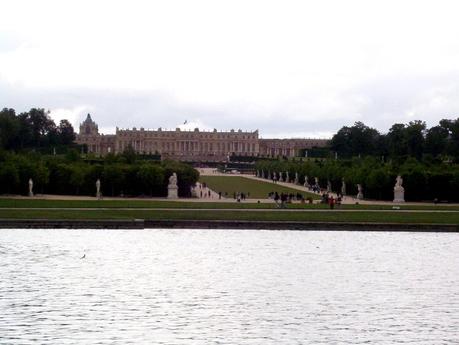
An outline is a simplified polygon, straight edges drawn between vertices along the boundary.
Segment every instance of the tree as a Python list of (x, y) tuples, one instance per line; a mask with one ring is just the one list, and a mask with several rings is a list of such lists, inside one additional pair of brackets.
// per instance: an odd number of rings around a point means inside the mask
[(14, 145), (14, 141), (17, 137), (19, 133), (19, 123), (16, 117), (14, 109), (3, 108), (0, 112), (0, 148), (11, 149)]
[(453, 156), (457, 159), (459, 159), (459, 118), (455, 120), (448, 120), (444, 119), (440, 121), (440, 126), (446, 129), (449, 133), (448, 138), (447, 151), (449, 155)]
[(392, 156), (403, 156), (408, 154), (408, 146), (406, 137), (405, 132), (406, 128), (404, 124), (394, 124), (390, 129), (386, 137), (387, 141), (389, 154)]
[(58, 140), (61, 145), (69, 145), (73, 143), (76, 137), (73, 127), (70, 123), (69, 121), (64, 119), (65, 120), (61, 120), (57, 129), (58, 136)]
[(15, 189), (19, 183), (19, 173), (17, 167), (10, 162), (9, 163), (5, 163), (0, 166), (0, 186), (2, 186), (7, 193), (10, 193), (15, 190)]
[(131, 164), (135, 162), (137, 157), (137, 155), (134, 149), (131, 145), (128, 145), (122, 154), (122, 156), (126, 162), (126, 163)]
[(111, 195), (114, 196), (115, 194), (115, 189), (121, 185), (124, 180), (124, 172), (120, 165), (114, 164), (112, 165), (108, 165), (104, 166), (103, 172), (102, 177), (103, 175), (103, 183), (105, 183), (110, 186), (111, 190)]
[(411, 121), (405, 129), (406, 142), (409, 155), (418, 159), (421, 159), (424, 149), (425, 141), (424, 137), (425, 137), (426, 126), (425, 122), (418, 120), (414, 120), (416, 121)]
[(79, 194), (80, 187), (84, 184), (86, 170), (84, 166), (80, 165), (75, 165), (71, 166), (71, 171), (70, 178), (69, 182), (72, 187), (74, 187), (77, 195)]
[(357, 122), (351, 127), (343, 127), (332, 137), (331, 144), (332, 151), (338, 152), (338, 155), (344, 157), (349, 157), (361, 155), (370, 155), (377, 154), (378, 145), (379, 143), (380, 133), (375, 129), (367, 126), (361, 122)]
[(157, 190), (161, 189), (164, 179), (164, 170), (158, 166), (151, 164), (142, 164), (139, 169), (137, 173), (137, 178), (138, 178), (143, 190), (149, 191), (148, 192), (151, 197), (153, 195), (153, 191), (156, 187)]
[(44, 186), (48, 184), (49, 180), (49, 176), (50, 174), (49, 170), (43, 163), (39, 163), (36, 167), (34, 175), (34, 179), (39, 187), (42, 194), (44, 190)]
[(448, 129), (447, 129), (442, 126), (438, 125), (431, 128), (427, 130), (425, 144), (425, 152), (431, 154), (435, 156), (446, 153), (446, 150), (448, 142), (449, 133)]
[(48, 113), (43, 109), (32, 108), (29, 112), (26, 118), (26, 121), (30, 127), (31, 131), (31, 137), (32, 145), (37, 147), (45, 145), (49, 142), (47, 135), (53, 135), (56, 131), (56, 127), (54, 121), (50, 118)]

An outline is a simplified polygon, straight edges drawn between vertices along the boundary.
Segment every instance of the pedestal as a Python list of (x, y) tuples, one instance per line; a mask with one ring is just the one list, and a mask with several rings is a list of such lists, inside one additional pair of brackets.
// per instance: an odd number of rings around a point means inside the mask
[(393, 202), (397, 203), (404, 202), (405, 202), (404, 197), (404, 188), (402, 187), (395, 187), (394, 190), (394, 198)]
[(362, 200), (364, 198), (363, 193), (359, 192), (357, 195), (357, 199)]
[(172, 199), (177, 199), (178, 197), (178, 188), (177, 186), (173, 186), (169, 185), (168, 188), (168, 194), (167, 198)]

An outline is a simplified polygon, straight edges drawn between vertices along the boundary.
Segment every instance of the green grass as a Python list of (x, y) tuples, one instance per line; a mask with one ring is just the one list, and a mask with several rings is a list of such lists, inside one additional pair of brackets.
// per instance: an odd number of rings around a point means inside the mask
[[(274, 202), (270, 203), (238, 203), (232, 200), (225, 202), (194, 202), (185, 200), (181, 201), (155, 200), (132, 200), (128, 199), (110, 200), (61, 200), (39, 199), (16, 199), (4, 198), (0, 200), (0, 208), (93, 208), (143, 208), (156, 209), (160, 208), (197, 209), (271, 209), (275, 208)], [(459, 211), (459, 205), (435, 205), (405, 205), (399, 206), (403, 210), (444, 210)], [(392, 210), (392, 205), (358, 205), (350, 204), (348, 205), (342, 205), (340, 209), (371, 210)], [(294, 203), (287, 206), (288, 209), (327, 209), (329, 206), (322, 204), (306, 204)]]
[(354, 222), (377, 223), (402, 223), (443, 224), (459, 224), (459, 212), (450, 213), (420, 212), (368, 212), (364, 211), (348, 212), (333, 211), (331, 212), (322, 211), (312, 212), (289, 212), (281, 211), (277, 212), (267, 211), (230, 211), (216, 210), (211, 212), (204, 210), (200, 211), (192, 210), (90, 210), (86, 211), (70, 210), (0, 210), (0, 218), (5, 219), (162, 219), (173, 220), (177, 219), (184, 220), (242, 220), (265, 221), (310, 221), (333, 222)]
[(268, 197), (268, 193), (277, 191), (279, 193), (294, 193), (292, 194), (300, 193), (307, 197), (311, 197), (315, 200), (321, 198), (315, 194), (301, 191), (269, 182), (258, 181), (240, 176), (200, 176), (200, 182), (205, 183), (213, 190), (217, 192), (222, 192), (222, 196), (226, 193), (231, 199), (235, 193), (242, 192), (246, 194), (250, 192), (250, 198), (255, 199), (264, 199)]

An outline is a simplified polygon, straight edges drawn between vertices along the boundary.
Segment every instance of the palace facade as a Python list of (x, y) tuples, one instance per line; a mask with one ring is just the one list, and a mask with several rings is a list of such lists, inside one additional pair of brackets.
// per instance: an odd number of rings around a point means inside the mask
[(103, 156), (109, 153), (122, 153), (126, 148), (131, 147), (139, 154), (160, 154), (162, 159), (173, 159), (183, 161), (227, 161), (230, 155), (261, 157), (274, 157), (281, 156), (294, 157), (299, 155), (301, 150), (326, 146), (329, 141), (324, 139), (260, 139), (258, 130), (251, 132), (230, 130), (225, 132), (215, 130), (211, 131), (201, 131), (197, 128), (192, 131), (184, 131), (179, 128), (175, 130), (164, 130), (160, 127), (156, 130), (146, 130), (142, 128), (122, 129), (116, 128), (116, 133), (109, 135), (100, 134), (97, 125), (88, 114), (84, 122), (80, 124), (79, 133), (76, 140), (78, 144), (86, 144), (88, 152)]

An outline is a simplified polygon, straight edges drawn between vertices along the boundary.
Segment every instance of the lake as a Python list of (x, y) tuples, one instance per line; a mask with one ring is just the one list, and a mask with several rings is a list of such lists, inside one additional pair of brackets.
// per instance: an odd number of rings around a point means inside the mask
[(0, 344), (274, 344), (459, 344), (459, 235), (451, 233), (332, 232), (221, 230), (0, 230)]

